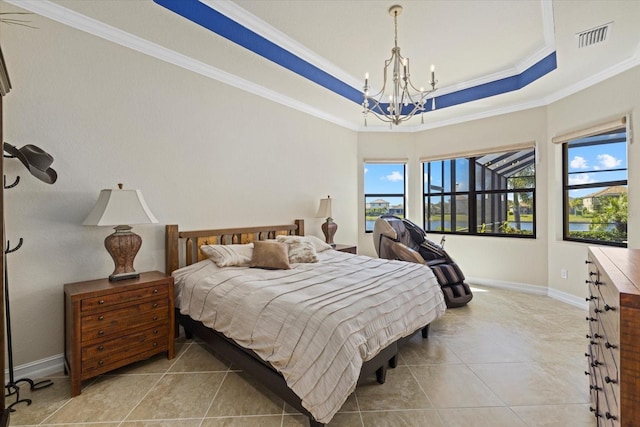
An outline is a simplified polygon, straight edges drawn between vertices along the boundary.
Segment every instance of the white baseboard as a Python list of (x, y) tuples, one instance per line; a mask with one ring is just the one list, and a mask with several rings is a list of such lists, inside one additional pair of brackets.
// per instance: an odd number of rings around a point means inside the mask
[(467, 277), (466, 282), (470, 285), (476, 284), (477, 285), (504, 289), (539, 295), (547, 295), (548, 293), (546, 287), (521, 283), (503, 281), (492, 279), (487, 279), (472, 277)]
[[(22, 378), (28, 378), (36, 381), (43, 377), (55, 375), (64, 375), (64, 354), (60, 354), (51, 357), (14, 367), (14, 380), (18, 380)], [(9, 371), (5, 369), (5, 380), (8, 381), (9, 377)]]
[[(585, 310), (588, 309), (588, 303), (582, 298), (566, 293), (557, 290), (535, 285), (471, 277), (467, 277), (466, 281), (470, 286), (477, 285), (505, 289), (539, 295), (546, 295), (552, 298)], [(17, 380), (21, 378), (28, 378), (35, 380), (44, 377), (58, 374), (63, 375), (64, 369), (64, 354), (60, 354), (51, 357), (14, 367), (14, 378)], [(8, 369), (5, 372), (5, 378), (8, 378)]]
[(467, 283), (471, 285), (475, 284), (482, 286), (499, 288), (539, 295), (545, 295), (557, 300), (579, 308), (587, 310), (588, 308), (588, 304), (583, 298), (547, 287), (513, 282), (509, 282), (491, 279), (487, 279), (471, 277), (467, 277)]

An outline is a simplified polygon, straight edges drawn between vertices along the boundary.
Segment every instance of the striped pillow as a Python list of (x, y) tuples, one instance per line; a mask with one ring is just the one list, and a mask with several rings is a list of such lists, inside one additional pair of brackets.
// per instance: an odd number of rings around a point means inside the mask
[(219, 267), (242, 266), (249, 266), (253, 255), (253, 243), (248, 244), (216, 245), (203, 245), (200, 247), (201, 251)]

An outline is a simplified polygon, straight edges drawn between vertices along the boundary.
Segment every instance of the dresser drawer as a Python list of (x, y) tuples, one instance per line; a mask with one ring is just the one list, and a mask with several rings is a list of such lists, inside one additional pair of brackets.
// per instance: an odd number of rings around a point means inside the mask
[(102, 312), (81, 317), (82, 342), (93, 340), (99, 338), (107, 337), (113, 334), (124, 334), (129, 329), (135, 328), (156, 322), (166, 320), (170, 314), (168, 309), (169, 303), (168, 299), (153, 300), (136, 305), (110, 311)]
[(168, 297), (168, 291), (169, 287), (166, 283), (163, 283), (152, 286), (124, 291), (92, 298), (83, 299), (81, 305), (81, 312), (105, 308), (111, 306), (128, 302), (133, 302), (147, 298)]
[(169, 341), (169, 328), (165, 325), (160, 326), (133, 333), (92, 345), (83, 347), (81, 352), (82, 368), (82, 374), (92, 373), (98, 369), (105, 372), (114, 369), (114, 365), (121, 366), (119, 362), (125, 360), (132, 358), (142, 353), (151, 352), (156, 353), (160, 351), (167, 350)]

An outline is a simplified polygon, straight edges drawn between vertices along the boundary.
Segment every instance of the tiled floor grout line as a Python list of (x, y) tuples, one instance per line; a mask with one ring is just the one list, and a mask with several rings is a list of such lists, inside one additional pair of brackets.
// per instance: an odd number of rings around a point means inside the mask
[(119, 423), (117, 427), (121, 427), (122, 425), (133, 412), (165, 377), (169, 372), (174, 365), (190, 350), (192, 343), (184, 343), (184, 347), (180, 351), (178, 355), (160, 377), (147, 391), (138, 401), (132, 408), (123, 418)]

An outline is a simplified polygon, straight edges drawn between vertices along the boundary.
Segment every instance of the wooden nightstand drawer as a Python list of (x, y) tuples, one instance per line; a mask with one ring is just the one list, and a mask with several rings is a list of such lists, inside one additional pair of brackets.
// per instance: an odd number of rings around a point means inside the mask
[(166, 325), (159, 325), (159, 326), (116, 338), (88, 345), (82, 348), (82, 354), (83, 372), (90, 368), (89, 365), (96, 365), (90, 361), (96, 362), (100, 360), (112, 362), (118, 361), (149, 350), (167, 348), (168, 329)]
[(167, 298), (160, 300), (155, 300), (137, 305), (111, 311), (103, 312), (82, 317), (81, 321), (82, 339), (83, 342), (99, 338), (107, 337), (115, 333), (122, 333), (130, 329), (134, 329), (140, 326), (159, 321), (165, 321), (169, 315), (168, 310), (169, 302)]
[(71, 397), (80, 394), (82, 380), (88, 379), (134, 362), (146, 359), (161, 352), (166, 352), (168, 358), (172, 359), (175, 354), (174, 331), (174, 295), (173, 278), (159, 272), (141, 273), (139, 278), (114, 282), (104, 279), (68, 284), (64, 285), (65, 303), (65, 372), (70, 373)]
[(168, 295), (168, 286), (165, 284), (157, 285), (138, 289), (110, 294), (86, 299), (82, 301), (82, 311), (101, 309), (114, 305), (129, 302), (135, 302), (141, 299), (148, 298), (155, 298), (160, 296), (165, 297)]

